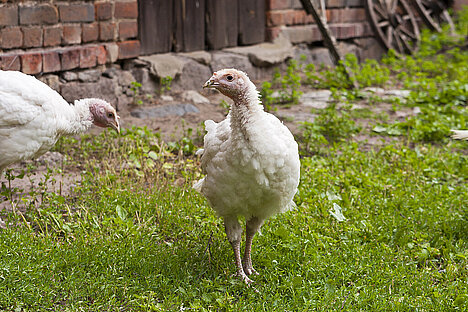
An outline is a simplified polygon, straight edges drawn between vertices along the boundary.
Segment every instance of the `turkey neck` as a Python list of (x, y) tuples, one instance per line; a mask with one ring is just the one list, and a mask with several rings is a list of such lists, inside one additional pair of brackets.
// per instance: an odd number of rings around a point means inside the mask
[(82, 133), (86, 131), (91, 127), (93, 123), (93, 119), (92, 115), (90, 111), (90, 102), (86, 99), (82, 99), (80, 100), (76, 100), (73, 105), (70, 105), (71, 113), (67, 114), (66, 123), (62, 125), (63, 133), (70, 135)]
[(254, 85), (252, 83), (245, 92), (241, 93), (236, 97), (232, 98), (234, 100), (234, 104), (231, 106), (230, 115), (231, 125), (231, 129), (235, 132), (240, 132), (244, 138), (248, 141), (249, 139), (248, 126), (251, 122), (252, 118), (256, 115), (260, 115), (263, 111), (263, 107), (259, 99), (259, 95)]

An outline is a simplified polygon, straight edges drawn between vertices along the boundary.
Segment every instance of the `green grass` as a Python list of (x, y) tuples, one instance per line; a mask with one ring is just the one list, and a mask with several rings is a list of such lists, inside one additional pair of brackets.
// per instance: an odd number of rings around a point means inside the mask
[[(444, 58), (437, 68), (397, 65), (410, 59), (393, 59), (385, 64), (369, 63), (355, 69), (357, 78), (373, 86), (402, 84), (401, 73), (407, 68), (407, 76), (420, 77), (417, 84), (403, 86), (415, 92), (407, 103), (394, 103), (395, 107), (414, 106), (417, 99), (424, 98), (427, 102), (420, 115), (409, 118), (404, 126), (364, 109), (352, 111), (346, 105), (339, 109), (333, 106), (320, 112), (316, 124), (305, 124), (300, 140), (302, 173), (299, 191), (295, 198), (298, 208), (268, 220), (255, 240), (252, 254), (254, 265), (261, 275), (254, 277), (256, 288), (249, 288), (231, 275), (235, 273), (232, 250), (225, 237), (223, 224), (202, 196), (192, 190), (191, 184), (201, 176), (198, 160), (193, 154), (197, 140), (190, 140), (191, 130), (178, 142), (164, 143), (158, 134), (143, 128), (124, 129), (120, 136), (109, 130), (95, 137), (63, 138), (55, 148), (66, 156), (65, 165), (50, 172), (57, 175), (72, 169), (81, 171), (81, 180), (68, 196), (48, 190), (45, 184), (20, 197), (16, 212), (1, 212), (8, 226), (0, 231), (0, 311), (179, 311), (187, 309), (205, 311), (466, 311), (468, 307), (468, 168), (467, 142), (452, 141), (447, 136), (449, 127), (466, 125), (466, 102), (460, 101), (463, 90), (451, 80), (465, 81), (459, 68), (468, 59), (466, 51), (459, 51), (460, 55)], [(357, 133), (385, 138), (397, 132), (398, 141), (367, 148), (351, 139)], [(359, 91), (344, 90), (336, 80), (333, 84), (336, 99), (347, 103), (362, 102)], [(420, 54), (411, 58), (419, 64), (433, 59), (439, 49), (423, 45)], [(374, 119), (375, 123), (394, 131), (377, 133), (356, 123), (359, 118)], [(443, 74), (439, 66), (452, 69), (449, 81), (440, 80), (435, 88), (421, 90)], [(21, 190), (9, 190), (6, 182), (0, 190), (0, 196), (18, 195)], [(367, 74), (371, 70), (379, 71), (379, 66), (387, 66), (382, 79)], [(341, 222), (331, 214), (334, 208), (342, 212), (345, 220)], [(442, 35), (442, 46), (454, 47), (458, 41), (451, 42)], [(432, 134), (432, 129), (439, 124), (445, 128)], [(379, 99), (373, 99), (369, 106), (379, 105)]]

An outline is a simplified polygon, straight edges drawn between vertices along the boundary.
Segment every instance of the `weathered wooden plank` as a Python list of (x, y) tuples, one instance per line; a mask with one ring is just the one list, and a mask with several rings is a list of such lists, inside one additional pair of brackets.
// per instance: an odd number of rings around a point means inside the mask
[(238, 8), (239, 12), (239, 45), (246, 45), (259, 43), (265, 41), (265, 20), (266, 0), (238, 0), (239, 2)]
[(164, 52), (170, 52), (172, 48), (173, 26), (173, 0), (139, 0), (139, 36), (141, 44), (141, 54), (145, 55)]
[(238, 0), (206, 0), (206, 41), (209, 49), (220, 49), (225, 47), (236, 46), (238, 39)]
[(205, 46), (205, 0), (176, 0), (174, 3), (174, 20), (175, 24), (174, 49), (175, 52), (187, 51), (204, 50)]

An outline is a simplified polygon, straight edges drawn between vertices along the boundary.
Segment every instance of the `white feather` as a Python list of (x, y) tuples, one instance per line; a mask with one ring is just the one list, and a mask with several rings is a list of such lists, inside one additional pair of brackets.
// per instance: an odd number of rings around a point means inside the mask
[(0, 71), (0, 172), (7, 166), (15, 162), (40, 156), (52, 148), (61, 135), (85, 132), (93, 124), (89, 109), (89, 103), (85, 100), (76, 101), (74, 106), (69, 104), (55, 91), (34, 77), (15, 71)]
[(451, 130), (453, 133), (452, 138), (457, 139), (464, 140), (468, 140), (468, 130)]

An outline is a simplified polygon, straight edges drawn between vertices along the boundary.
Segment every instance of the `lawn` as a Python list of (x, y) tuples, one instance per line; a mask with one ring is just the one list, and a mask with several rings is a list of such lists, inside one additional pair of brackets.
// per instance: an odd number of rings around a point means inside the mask
[[(226, 239), (222, 222), (214, 213), (204, 198), (190, 187), (201, 175), (195, 151), (201, 139), (189, 135), (176, 142), (163, 142), (158, 134), (143, 128), (124, 129), (120, 135), (108, 130), (97, 136), (86, 135), (79, 138), (66, 138), (57, 143), (56, 150), (66, 155), (63, 166), (51, 170), (44, 178), (44, 183), (12, 203), (16, 210), (1, 212), (8, 225), (0, 233), (0, 311), (181, 311), (185, 310), (238, 311), (467, 311), (468, 302), (468, 143), (450, 140), (449, 128), (468, 129), (468, 52), (466, 48), (468, 13), (465, 9), (458, 23), (459, 37), (424, 33), (421, 48), (415, 56), (399, 58), (391, 53), (379, 63), (371, 60), (359, 65), (351, 55), (346, 60), (361, 88), (350, 91), (348, 81), (341, 72), (295, 62), (261, 89), (269, 110), (275, 111), (273, 91), (279, 91), (281, 102), (293, 104), (302, 91), (314, 88), (332, 89), (335, 101), (330, 108), (318, 112), (315, 121), (304, 123), (298, 138), (301, 155), (301, 183), (295, 199), (297, 209), (268, 220), (255, 240), (252, 255), (259, 276), (254, 277), (255, 285), (249, 288), (231, 275), (235, 273), (232, 250)], [(368, 110), (353, 110), (352, 106), (357, 103), (375, 107), (390, 100), (363, 95), (364, 87), (400, 88), (412, 91), (407, 99), (390, 101), (394, 110), (417, 107), (420, 113), (400, 121)], [(45, 180), (71, 171), (80, 173), (80, 179), (68, 194), (48, 190)], [(354, 138), (358, 135), (382, 140), (371, 148)], [(21, 190), (10, 188), (3, 182), (0, 195), (10, 198)], [(8, 179), (20, 179), (14, 172), (7, 172)], [(25, 173), (27, 178), (34, 169), (29, 167)]]

